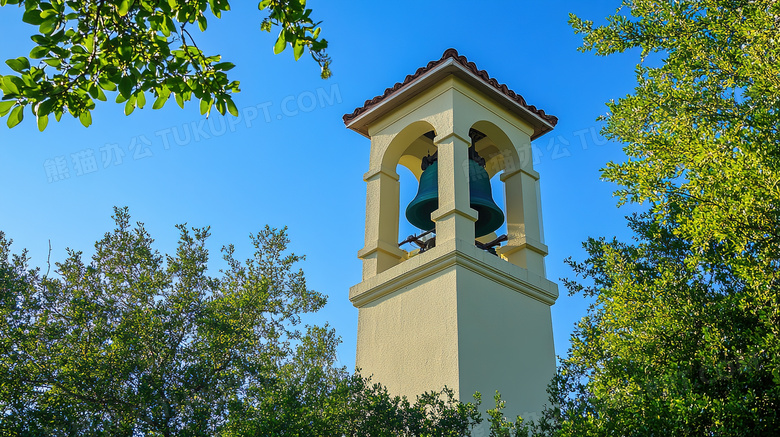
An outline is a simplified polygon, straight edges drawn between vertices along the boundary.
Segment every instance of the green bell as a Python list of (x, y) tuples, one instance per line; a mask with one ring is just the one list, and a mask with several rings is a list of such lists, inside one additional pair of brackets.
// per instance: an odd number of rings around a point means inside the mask
[[(481, 237), (497, 230), (504, 223), (504, 214), (493, 200), (490, 179), (487, 172), (479, 162), (473, 158), (469, 160), (470, 196), (470, 206), (478, 212), (478, 219), (475, 224), (475, 237)], [(438, 208), (438, 163), (435, 156), (423, 158), (423, 172), (420, 178), (418, 192), (416, 196), (406, 208), (406, 217), (410, 223), (420, 229), (427, 231), (434, 229), (435, 225), (431, 218), (431, 213)], [(484, 162), (480, 157), (476, 156), (479, 161)]]

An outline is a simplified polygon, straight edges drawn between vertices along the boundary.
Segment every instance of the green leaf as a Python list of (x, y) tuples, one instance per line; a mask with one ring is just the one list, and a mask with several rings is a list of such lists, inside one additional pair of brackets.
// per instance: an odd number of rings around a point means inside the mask
[(58, 20), (53, 17), (47, 19), (40, 24), (39, 29), (39, 33), (46, 35), (50, 35), (56, 28), (58, 24)]
[(207, 20), (204, 15), (200, 15), (199, 17), (198, 15), (198, 22), (199, 28), (201, 31), (205, 31), (207, 28)]
[(223, 62), (221, 63), (214, 64), (213, 68), (216, 70), (224, 71), (228, 71), (234, 68), (235, 66), (236, 65), (230, 62)]
[(304, 52), (305, 45), (303, 41), (299, 40), (297, 40), (294, 45), (294, 57), (296, 61), (301, 57)]
[(274, 46), (274, 54), (278, 54), (284, 51), (286, 47), (286, 42), (284, 38), (284, 32), (280, 32), (279, 36)]
[(7, 127), (12, 128), (20, 123), (23, 119), (24, 114), (23, 113), (23, 106), (19, 105), (14, 108), (10, 113), (7, 120)]
[(7, 75), (2, 77), (2, 87), (6, 94), (20, 94), (19, 86), (24, 86), (24, 83), (18, 77), (14, 76)]
[(46, 58), (48, 59), (44, 59), (43, 62), (50, 66), (57, 68), (60, 67), (61, 63), (62, 62), (58, 59), (54, 58)]
[(5, 116), (17, 102), (14, 100), (12, 101), (0, 101), (0, 117)]
[(88, 93), (94, 98), (97, 98), (98, 95), (97, 90), (99, 87), (94, 84), (91, 83), (87, 88)]
[(128, 60), (132, 59), (133, 52), (133, 48), (127, 45), (122, 44), (124, 45), (119, 46), (118, 51), (121, 59)]
[(43, 21), (40, 15), (40, 11), (36, 9), (32, 9), (25, 12), (22, 17), (22, 21), (29, 24), (34, 25), (40, 25)]
[(233, 100), (230, 97), (226, 97), (225, 101), (227, 105), (227, 109), (230, 114), (238, 118), (239, 112)]
[(136, 98), (135, 96), (131, 96), (127, 101), (125, 105), (124, 112), (126, 116), (131, 114), (134, 110), (136, 106)]
[(152, 108), (156, 110), (157, 109), (161, 109), (167, 101), (169, 97), (170, 96), (166, 96), (160, 95), (155, 101)]
[(95, 86), (97, 93), (98, 94), (96, 98), (101, 101), (107, 101), (107, 99), (105, 94), (101, 88), (102, 87), (96, 86)]
[(35, 59), (39, 59), (44, 57), (48, 55), (49, 51), (50, 50), (46, 47), (40, 46), (36, 46), (31, 50), (30, 54), (30, 58)]
[(131, 1), (129, 0), (121, 0), (119, 5), (117, 7), (117, 11), (120, 16), (125, 16), (128, 12), (131, 5)]
[(175, 99), (178, 105), (183, 109), (184, 107), (184, 102), (183, 95), (180, 93), (176, 93), (175, 95)]
[(137, 107), (142, 110), (146, 103), (145, 93), (141, 90), (140, 89), (136, 95), (136, 96)]
[(41, 116), (50, 114), (53, 107), (55, 103), (55, 100), (50, 98), (43, 101), (39, 104), (36, 109), (36, 113), (39, 117)]
[(115, 91), (117, 88), (116, 84), (107, 79), (101, 78), (100, 78), (98, 83), (102, 89), (110, 91)]
[(101, 101), (106, 101), (106, 97), (103, 91), (100, 86), (94, 83), (91, 83), (88, 88), (88, 93), (89, 91), (90, 96)]
[(29, 62), (25, 57), (18, 57), (20, 58), (5, 60), (6, 64), (13, 70), (20, 73), (26, 69), (30, 67)]
[(273, 1), (269, 0), (263, 0), (259, 2), (258, 6), (259, 10), (263, 10), (267, 8), (271, 3)]
[(37, 118), (37, 124), (39, 131), (43, 132), (47, 126), (48, 122), (48, 115), (39, 115)]
[(92, 124), (92, 119), (90, 111), (86, 110), (79, 115), (79, 119), (83, 126), (88, 127)]
[(123, 76), (119, 83), (118, 88), (119, 92), (123, 97), (128, 98), (130, 97), (134, 84), (134, 80), (129, 76)]
[(209, 113), (213, 102), (211, 99), (207, 99), (205, 98), (200, 100), (200, 111), (201, 115)]

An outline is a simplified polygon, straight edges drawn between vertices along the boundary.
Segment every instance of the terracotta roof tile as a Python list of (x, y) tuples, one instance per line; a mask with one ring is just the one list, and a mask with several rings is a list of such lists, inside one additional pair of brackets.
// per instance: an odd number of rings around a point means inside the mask
[(468, 61), (466, 57), (458, 54), (457, 50), (451, 48), (446, 50), (439, 60), (431, 61), (424, 67), (419, 68), (414, 74), (406, 76), (404, 80), (385, 90), (383, 94), (366, 101), (363, 106), (356, 109), (351, 113), (343, 115), (343, 121), (347, 124), (368, 110), (411, 82), (418, 78), (450, 58), (454, 60), (470, 71), (485, 82), (493, 87), (528, 110), (537, 115), (553, 126), (557, 125), (558, 118), (548, 114), (532, 105), (528, 105), (523, 97), (510, 89), (504, 84), (499, 83), (496, 79), (490, 77), (485, 70), (479, 70), (473, 62)]

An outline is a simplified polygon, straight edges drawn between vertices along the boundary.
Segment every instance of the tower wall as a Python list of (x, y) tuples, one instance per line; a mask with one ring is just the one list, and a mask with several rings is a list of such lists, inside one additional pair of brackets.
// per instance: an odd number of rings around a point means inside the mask
[[(350, 289), (350, 300), (358, 310), (357, 365), (363, 374), (386, 386), (392, 394), (407, 396), (411, 401), (424, 392), (450, 387), (462, 401), (470, 402), (475, 391), (482, 392), (483, 410), (492, 407), (496, 389), (507, 403), (505, 413), (510, 420), (520, 413), (525, 418), (535, 417), (547, 402), (546, 387), (556, 370), (550, 309), (558, 296), (557, 285), (545, 279), (544, 257), (548, 254), (544, 242), (537, 174), (533, 168), (531, 141), (553, 128), (558, 119), (526, 103), (524, 99), (449, 49), (439, 61), (432, 62), (345, 117), (346, 126), (371, 139), (369, 168), (363, 179), (367, 182), (365, 245), (357, 254), (363, 261), (363, 281)], [(397, 165), (409, 166), (419, 180), (421, 158), (436, 151), (438, 162), (438, 208), (430, 215), (435, 224), (436, 246), (420, 254), (407, 252), (398, 246), (399, 182)], [(488, 178), (500, 172), (506, 197), (507, 243), (493, 255), (474, 246), (474, 225), (479, 215), (470, 205), (469, 155), (475, 151), (485, 159)], [(471, 138), (472, 129), (481, 134)]]
[(493, 395), (498, 390), (507, 404), (506, 412), (510, 418), (520, 414), (528, 417), (537, 414), (547, 402), (546, 386), (556, 372), (550, 311), (550, 305), (557, 297), (557, 287), (549, 281), (460, 240), (455, 240), (429, 250), (352, 288), (349, 297), (359, 308), (357, 363), (363, 375), (382, 383), (394, 394), (407, 396), (411, 401), (424, 392), (450, 387), (463, 402), (471, 402), (476, 391), (483, 395), (483, 407), (493, 407)]

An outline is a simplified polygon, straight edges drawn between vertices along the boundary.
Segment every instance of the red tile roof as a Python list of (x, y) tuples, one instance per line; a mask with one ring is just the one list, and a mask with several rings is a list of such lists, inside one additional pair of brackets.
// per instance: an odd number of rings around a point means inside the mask
[(356, 109), (350, 114), (346, 114), (342, 117), (346, 125), (359, 116), (426, 73), (430, 71), (448, 59), (452, 59), (460, 64), (483, 81), (497, 90), (529, 111), (535, 114), (544, 120), (552, 126), (557, 124), (558, 118), (548, 114), (532, 105), (528, 105), (523, 97), (510, 89), (504, 84), (499, 83), (496, 79), (490, 77), (485, 70), (479, 70), (473, 62), (468, 61), (466, 57), (458, 54), (457, 50), (451, 48), (446, 50), (439, 60), (431, 61), (424, 67), (419, 68), (413, 75), (407, 75), (403, 82), (396, 83), (393, 87), (386, 89), (383, 94), (366, 101), (363, 106)]

